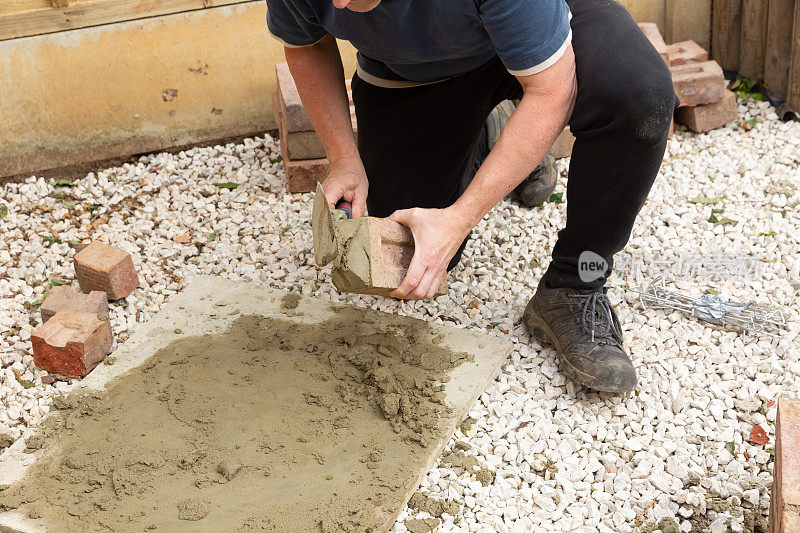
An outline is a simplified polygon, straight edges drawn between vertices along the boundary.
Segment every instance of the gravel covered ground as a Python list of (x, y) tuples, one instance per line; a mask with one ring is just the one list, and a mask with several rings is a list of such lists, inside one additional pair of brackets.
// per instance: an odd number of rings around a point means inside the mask
[[(800, 286), (800, 123), (781, 123), (767, 103), (740, 104), (741, 120), (756, 119), (755, 127), (733, 125), (701, 136), (678, 130), (669, 144), (663, 168), (611, 283), (610, 294), (622, 321), (626, 342), (641, 378), (638, 390), (627, 399), (597, 394), (572, 385), (558, 372), (554, 353), (529, 338), (519, 319), (549, 259), (549, 251), (565, 218), (565, 204), (554, 201), (534, 210), (504, 200), (477, 227), (460, 267), (450, 274), (450, 293), (433, 301), (415, 302), (338, 294), (331, 285), (328, 267), (319, 272), (313, 263), (310, 217), (313, 194), (286, 194), (277, 142), (269, 137), (232, 145), (141, 157), (138, 163), (101, 171), (69, 184), (34, 178), (0, 188), (0, 383), (0, 445), (7, 445), (47, 412), (53, 397), (72, 386), (33, 368), (29, 336), (39, 322), (38, 303), (50, 284), (73, 281), (74, 244), (99, 239), (133, 253), (143, 286), (123, 301), (111, 305), (111, 323), (118, 342), (122, 342), (195, 275), (209, 273), (468, 328), (489, 331), (516, 343), (510, 360), (470, 413), (475, 425), (458, 432), (439, 464), (423, 481), (422, 494), (456, 503), (457, 514), (441, 514), (441, 531), (449, 531), (759, 531), (768, 510), (777, 397), (797, 397), (800, 384), (800, 327), (795, 296)], [(767, 296), (789, 314), (789, 325), (779, 339), (751, 338), (716, 329), (681, 314), (639, 310), (632, 291), (660, 275), (681, 280), (674, 287), (698, 295), (709, 288), (730, 299), (744, 301)], [(457, 464), (471, 461), (460, 455), (472, 456), (496, 475), (486, 486)], [(394, 530), (423, 530), (428, 513), (406, 509)], [(770, 440), (765, 446), (748, 442), (754, 423), (764, 428)], [(739, 269), (714, 280), (714, 265), (728, 262)], [(239, 185), (233, 190), (216, 185), (228, 181)]]

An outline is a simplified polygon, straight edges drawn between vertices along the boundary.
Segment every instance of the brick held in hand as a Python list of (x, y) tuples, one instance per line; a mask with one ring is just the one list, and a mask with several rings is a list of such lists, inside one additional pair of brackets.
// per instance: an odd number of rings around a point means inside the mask
[(106, 357), (112, 345), (112, 334), (107, 315), (102, 319), (96, 314), (64, 308), (60, 310), (49, 320), (34, 331), (31, 337), (34, 355), (34, 363), (37, 367), (47, 371), (68, 376), (84, 376)]
[(714, 61), (704, 61), (706, 62), (689, 63), (672, 67), (671, 70), (675, 91), (679, 98), (681, 107), (704, 105), (717, 102), (725, 96), (725, 83), (722, 68)]
[(77, 279), (83, 292), (102, 291), (106, 293), (108, 300), (116, 300), (127, 297), (139, 284), (138, 276), (129, 253), (114, 247), (95, 241), (74, 256), (74, 265)]
[(80, 293), (65, 285), (61, 286), (53, 287), (43, 302), (40, 309), (41, 311), (42, 322), (45, 323), (61, 309), (66, 308), (87, 312), (95, 314), (108, 313), (108, 300), (105, 292), (99, 291), (92, 291), (88, 294)]
[(678, 121), (686, 126), (691, 130), (695, 132), (707, 132), (738, 120), (738, 108), (735, 94), (727, 89), (723, 98), (718, 102), (699, 106), (687, 107), (682, 107), (676, 110), (676, 117)]
[[(370, 246), (370, 271), (372, 288), (364, 292), (386, 296), (400, 285), (404, 279), (414, 253), (414, 239), (411, 231), (408, 227), (386, 218), (366, 217), (369, 224)], [(447, 273), (445, 272), (439, 280), (436, 292), (437, 296), (447, 294)]]

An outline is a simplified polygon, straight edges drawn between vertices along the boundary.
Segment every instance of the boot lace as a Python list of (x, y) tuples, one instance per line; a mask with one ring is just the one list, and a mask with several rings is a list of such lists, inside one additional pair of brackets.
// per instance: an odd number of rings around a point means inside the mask
[(611, 343), (611, 339), (622, 345), (623, 340), (621, 327), (617, 317), (613, 310), (611, 303), (606, 294), (600, 291), (594, 291), (584, 294), (578, 293), (570, 296), (576, 298), (583, 300), (582, 305), (581, 323), (585, 331), (591, 335), (591, 342), (595, 343), (595, 338), (599, 338), (599, 344), (604, 344)]

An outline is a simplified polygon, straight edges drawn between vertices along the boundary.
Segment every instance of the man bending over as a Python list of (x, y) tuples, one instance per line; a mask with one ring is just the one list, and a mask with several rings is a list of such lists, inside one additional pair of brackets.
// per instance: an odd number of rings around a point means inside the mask
[[(305, 107), (325, 147), (332, 170), (322, 185), (329, 205), (343, 199), (352, 203), (354, 216), (388, 217), (412, 229), (416, 249), (405, 280), (392, 295), (401, 298), (432, 298), (442, 271), (457, 264), (469, 233), (490, 209), (529, 177), (567, 123), (575, 137), (567, 185), (567, 221), (552, 251), (552, 259), (524, 313), (524, 322), (534, 337), (557, 348), (562, 370), (570, 378), (595, 390), (625, 393), (636, 387), (637, 375), (624, 349), (620, 325), (603, 286), (612, 271), (612, 257), (626, 245), (636, 216), (648, 194), (661, 163), (676, 99), (669, 70), (620, 3), (608, 0), (267, 0), (269, 32), (284, 44), (286, 59)], [(358, 126), (358, 144), (352, 134), (344, 72), (335, 38), (347, 40), (358, 50), (358, 69), (351, 82)], [(487, 139), (485, 124), (492, 110), (507, 99), (519, 102), (497, 139)], [(588, 278), (579, 272), (579, 256), (589, 251), (606, 261), (605, 271)]]

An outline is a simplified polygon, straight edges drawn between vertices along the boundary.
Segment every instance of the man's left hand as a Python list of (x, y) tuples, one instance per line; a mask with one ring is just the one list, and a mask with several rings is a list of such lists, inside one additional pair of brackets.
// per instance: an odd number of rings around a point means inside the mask
[(435, 209), (413, 208), (396, 211), (388, 218), (410, 228), (414, 237), (415, 249), (409, 268), (403, 281), (399, 287), (389, 294), (393, 297), (407, 299), (426, 299), (433, 298), (438, 288), (440, 280), (450, 261), (471, 229), (448, 209)]

